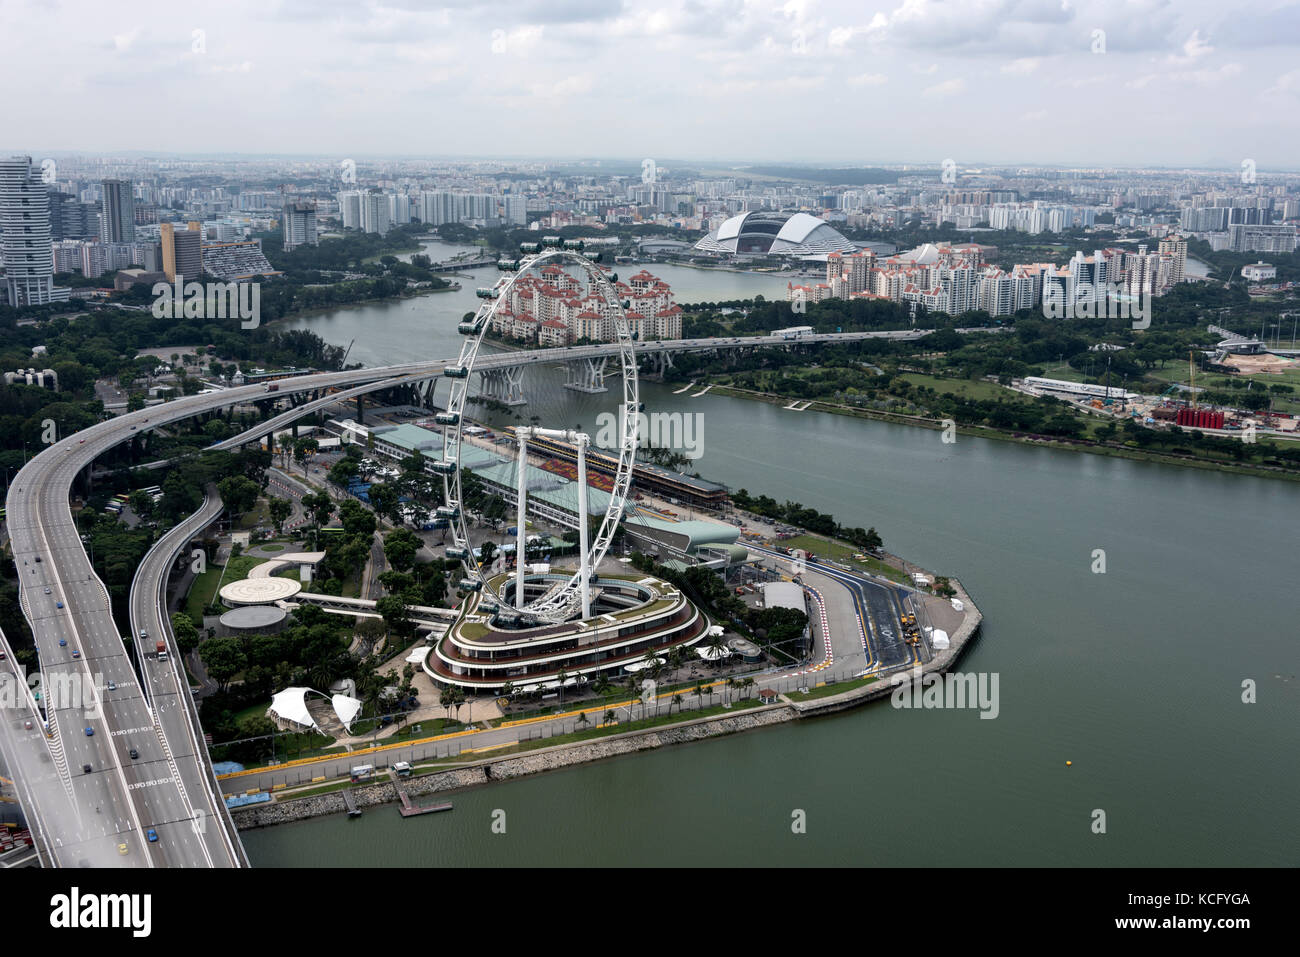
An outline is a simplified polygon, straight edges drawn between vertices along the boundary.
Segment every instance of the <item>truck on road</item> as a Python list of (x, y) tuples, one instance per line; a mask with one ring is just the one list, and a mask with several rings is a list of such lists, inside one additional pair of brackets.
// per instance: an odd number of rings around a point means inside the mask
[(165, 642), (160, 640), (156, 642), (156, 654), (159, 661), (168, 661), (168, 653)]

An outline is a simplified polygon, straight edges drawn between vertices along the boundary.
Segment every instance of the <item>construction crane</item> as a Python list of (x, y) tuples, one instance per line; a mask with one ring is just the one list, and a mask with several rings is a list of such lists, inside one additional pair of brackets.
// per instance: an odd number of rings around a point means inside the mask
[(1189, 364), (1190, 384), (1192, 399), (1192, 407), (1195, 411), (1197, 407), (1197, 399), (1195, 389), (1195, 385), (1194, 374), (1195, 370), (1194, 361), (1194, 350), (1189, 350)]

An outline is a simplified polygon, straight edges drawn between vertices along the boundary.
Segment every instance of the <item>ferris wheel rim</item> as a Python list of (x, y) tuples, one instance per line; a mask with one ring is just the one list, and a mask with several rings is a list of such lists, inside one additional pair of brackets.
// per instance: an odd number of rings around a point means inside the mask
[[(498, 608), (510, 607), (520, 615), (551, 623), (567, 620), (580, 600), (582, 556), (578, 568), (560, 587), (552, 589), (517, 610), (510, 606), (501, 590), (489, 584), (495, 576), (473, 556), (463, 504), (462, 459), (465, 408), (470, 396), (470, 383), (475, 371), (484, 339), (501, 306), (518, 280), (548, 262), (564, 262), (582, 268), (590, 285), (612, 306), (618, 362), (623, 391), (620, 413), (618, 463), (605, 513), (587, 551), (587, 566), (594, 572), (606, 555), (622, 518), (630, 488), (638, 439), (639, 395), (635, 349), (624, 305), (610, 281), (593, 262), (574, 249), (544, 248), (520, 258), (511, 276), (493, 285), (494, 295), (478, 307), (472, 321), (475, 331), (466, 333), (446, 410), (451, 419), (444, 427), (443, 462), (454, 462), (454, 470), (443, 474), (447, 516), (464, 577), (458, 588), (467, 583), (471, 590), (498, 602)], [(516, 562), (526, 560), (526, 529), (516, 528)]]

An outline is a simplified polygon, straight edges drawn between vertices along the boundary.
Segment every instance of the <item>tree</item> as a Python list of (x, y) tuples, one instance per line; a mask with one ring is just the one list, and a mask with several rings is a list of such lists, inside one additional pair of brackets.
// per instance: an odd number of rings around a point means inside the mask
[(201, 647), (200, 656), (211, 678), (217, 682), (221, 693), (226, 691), (229, 681), (246, 666), (246, 657), (239, 639), (231, 637), (213, 638)]
[(198, 630), (190, 617), (182, 612), (176, 612), (171, 617), (172, 630), (177, 644), (182, 653), (188, 653), (199, 645), (199, 635)]
[(142, 490), (137, 490), (132, 492), (129, 499), (131, 508), (136, 515), (146, 519), (154, 512), (154, 500), (150, 494)]
[(351, 538), (372, 536), (377, 526), (374, 515), (355, 499), (350, 498), (344, 500), (339, 507), (339, 515), (346, 535)]
[(415, 623), (409, 619), (409, 608), (403, 596), (389, 595), (376, 600), (376, 608), (388, 626), (390, 631), (404, 637), (415, 633), (416, 627)]
[(396, 521), (399, 496), (397, 489), (390, 485), (384, 484), (373, 484), (368, 491), (370, 501), (376, 513)]
[(303, 508), (311, 513), (313, 520), (317, 527), (322, 527), (328, 523), (335, 510), (335, 503), (325, 491), (305, 494), (300, 501)]
[(287, 499), (272, 496), (268, 497), (269, 515), (278, 535), (282, 530), (283, 524), (292, 512), (292, 503)]
[(327, 477), (330, 482), (341, 487), (346, 487), (359, 474), (359, 465), (355, 459), (344, 457), (337, 462), (328, 470)]
[(710, 693), (705, 687), (701, 679), (692, 690), (702, 705), (705, 695)]
[(261, 489), (257, 484), (241, 475), (234, 475), (221, 479), (216, 485), (223, 502), (232, 515), (237, 517), (251, 510), (255, 505), (261, 493)]
[(385, 557), (391, 566), (401, 571), (409, 570), (414, 566), (416, 554), (423, 544), (420, 538), (407, 528), (397, 528), (388, 533), (384, 538), (383, 548)]
[(319, 444), (317, 440), (313, 438), (299, 438), (294, 440), (293, 445), (293, 455), (294, 459), (302, 468), (304, 474), (306, 474), (306, 461), (310, 454), (314, 453), (319, 449)]

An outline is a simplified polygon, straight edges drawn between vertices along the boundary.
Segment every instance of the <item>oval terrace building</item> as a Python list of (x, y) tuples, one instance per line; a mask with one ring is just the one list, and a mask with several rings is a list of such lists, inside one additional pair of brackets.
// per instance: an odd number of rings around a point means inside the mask
[[(426, 658), (423, 667), (432, 679), (477, 693), (498, 692), (507, 682), (524, 691), (555, 686), (561, 672), (572, 678), (589, 680), (603, 672), (613, 679), (626, 666), (678, 646), (694, 644), (707, 634), (708, 619), (671, 584), (652, 576), (637, 575), (625, 577), (601, 576), (593, 582), (593, 618), (527, 628), (504, 628), (501, 623), (513, 612), (508, 608), (498, 611), (494, 604), (476, 593), (469, 596), (463, 616), (451, 627)], [(530, 583), (563, 581), (567, 575), (530, 576)]]

